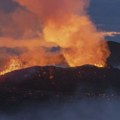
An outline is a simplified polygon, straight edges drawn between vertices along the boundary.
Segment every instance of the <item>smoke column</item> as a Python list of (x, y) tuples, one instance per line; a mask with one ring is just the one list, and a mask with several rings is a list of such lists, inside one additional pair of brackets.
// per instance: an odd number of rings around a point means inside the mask
[(66, 60), (70, 67), (71, 66), (78, 66), (86, 64), (91, 64), (101, 66), (99, 65), (104, 66), (109, 55), (109, 51), (107, 45), (107, 44), (104, 39), (104, 35), (96, 29), (95, 25), (92, 22), (90, 18), (87, 14), (86, 10), (89, 4), (89, 0), (34, 0), (16, 0), (18, 3), (26, 8), (31, 12), (35, 14), (39, 19), (40, 23), (42, 26), (42, 37), (45, 42), (51, 43), (57, 45), (61, 47), (61, 51)]

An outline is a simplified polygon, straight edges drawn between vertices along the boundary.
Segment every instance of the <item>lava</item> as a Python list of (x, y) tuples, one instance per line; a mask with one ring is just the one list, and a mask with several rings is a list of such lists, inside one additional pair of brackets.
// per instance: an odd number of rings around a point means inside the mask
[(93, 65), (99, 68), (101, 68), (106, 67), (102, 64), (95, 64)]
[(9, 65), (6, 65), (2, 71), (1, 70), (0, 75), (4, 75), (5, 74), (13, 71), (16, 70), (20, 69), (22, 66), (22, 65), (21, 61), (17, 58), (12, 58), (12, 60), (11, 58), (8, 64)]

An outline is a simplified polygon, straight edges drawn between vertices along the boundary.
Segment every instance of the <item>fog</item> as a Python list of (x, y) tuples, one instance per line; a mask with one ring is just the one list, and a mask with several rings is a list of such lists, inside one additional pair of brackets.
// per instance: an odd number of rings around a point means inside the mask
[(31, 105), (26, 107), (24, 105), (24, 108), (12, 113), (13, 112), (9, 113), (10, 112), (5, 113), (1, 112), (0, 116), (0, 120), (119, 120), (120, 116), (120, 107), (119, 98), (117, 97), (110, 98), (108, 97), (104, 98), (98, 97), (100, 98), (88, 98), (80, 100), (69, 101), (69, 100), (66, 102), (61, 102), (43, 103), (41, 104), (35, 103)]

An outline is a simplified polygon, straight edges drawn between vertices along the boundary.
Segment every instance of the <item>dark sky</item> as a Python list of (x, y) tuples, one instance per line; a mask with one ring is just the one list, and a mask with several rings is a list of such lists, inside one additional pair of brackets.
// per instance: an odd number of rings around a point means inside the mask
[[(120, 29), (120, 11), (119, 13), (120, 9), (120, 0), (91, 0), (91, 2), (88, 12), (90, 15), (92, 19), (96, 24), (98, 27), (98, 28), (108, 31), (118, 31), (119, 33)], [(11, 12), (19, 6), (20, 7), (17, 3), (12, 1), (13, 0), (0, 0), (0, 10), (7, 12)], [(111, 40), (115, 40), (120, 42), (120, 36), (115, 36), (117, 37), (108, 38)]]
[[(91, 6), (90, 4), (89, 12), (93, 20), (99, 27), (100, 28), (107, 31), (114, 31), (119, 32), (120, 30), (120, 0), (91, 0)], [(120, 35), (118, 36), (112, 37), (108, 37), (107, 39), (115, 41), (120, 42)]]
[(0, 0), (0, 10), (5, 10), (3, 11), (9, 12), (13, 11), (17, 6), (18, 8), (18, 4), (17, 3), (12, 1), (13, 0)]
[(90, 13), (92, 16), (92, 18), (97, 22), (95, 23), (101, 24), (105, 24), (106, 28), (105, 29), (111, 30), (120, 31), (120, 0), (92, 0), (91, 3), (90, 9)]

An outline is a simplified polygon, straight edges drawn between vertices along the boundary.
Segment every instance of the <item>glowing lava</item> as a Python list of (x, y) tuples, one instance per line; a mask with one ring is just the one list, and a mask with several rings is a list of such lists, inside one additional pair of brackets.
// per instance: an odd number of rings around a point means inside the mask
[(106, 66), (102, 64), (95, 64), (93, 65), (99, 68), (102, 68)]
[(22, 65), (20, 60), (17, 58), (14, 58), (10, 59), (10, 60), (8, 64), (9, 65), (6, 65), (4, 69), (0, 72), (0, 75), (3, 75), (12, 71), (20, 69)]

